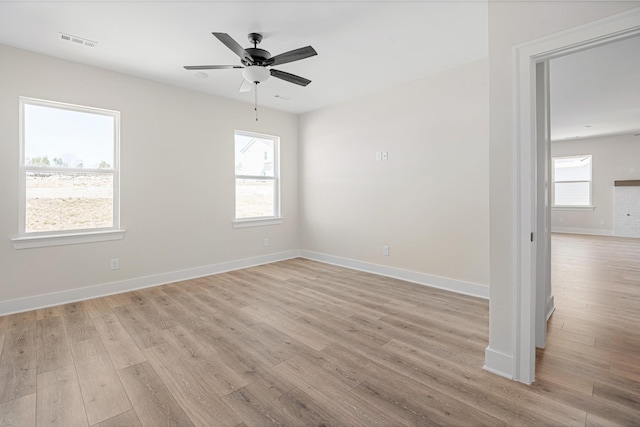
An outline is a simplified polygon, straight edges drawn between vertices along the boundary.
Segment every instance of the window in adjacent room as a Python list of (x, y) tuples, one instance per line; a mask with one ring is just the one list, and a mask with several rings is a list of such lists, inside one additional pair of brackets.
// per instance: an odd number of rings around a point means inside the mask
[(235, 136), (235, 217), (236, 221), (262, 220), (277, 219), (280, 215), (279, 176), (279, 138), (272, 136), (262, 135), (245, 132), (236, 131)]
[(118, 163), (119, 137), (119, 112), (88, 107), (20, 97), (21, 120), (20, 139), (20, 236), (46, 236), (102, 232), (119, 229), (119, 167)]
[(557, 157), (553, 158), (553, 178), (554, 183), (553, 194), (553, 205), (560, 207), (591, 207), (592, 203), (591, 192), (592, 168), (592, 155), (579, 155), (581, 156), (561, 157)]

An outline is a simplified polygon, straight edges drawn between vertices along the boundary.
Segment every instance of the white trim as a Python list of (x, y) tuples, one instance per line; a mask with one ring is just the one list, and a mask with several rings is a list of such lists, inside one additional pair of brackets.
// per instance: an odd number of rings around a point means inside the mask
[[(19, 109), (19, 207), (18, 212), (19, 238), (38, 237), (43, 242), (39, 245), (23, 247), (37, 247), (81, 243), (90, 241), (113, 240), (104, 238), (76, 242), (66, 238), (67, 236), (93, 233), (100, 234), (106, 230), (116, 233), (121, 232), (120, 225), (120, 112), (112, 110), (20, 96), (18, 99)], [(113, 121), (113, 166), (109, 169), (104, 169), (69, 167), (49, 167), (29, 166), (25, 164), (25, 109), (26, 105), (45, 107), (49, 108), (111, 117)], [(29, 172), (45, 172), (55, 174), (112, 175), (113, 200), (112, 205), (112, 226), (78, 231), (68, 230), (58, 230), (43, 232), (26, 232), (26, 177)], [(63, 243), (46, 244), (47, 241), (55, 241)], [(42, 236), (51, 237), (51, 239), (42, 239)], [(14, 239), (14, 246), (17, 250), (15, 241), (19, 239)]]
[[(535, 112), (536, 63), (548, 60), (640, 34), (640, 7), (558, 33), (515, 47), (513, 52), (514, 64), (513, 85), (514, 100), (513, 109), (514, 132), (513, 138), (514, 196), (512, 210), (515, 259), (512, 281), (514, 285), (513, 316), (513, 379), (529, 384), (535, 380), (535, 296), (536, 284), (532, 277), (535, 271), (532, 267), (535, 263), (535, 241), (532, 245), (529, 238), (530, 232), (535, 231), (536, 218), (534, 210), (535, 178), (532, 160), (536, 151)], [(487, 365), (492, 366), (488, 360)]]
[(555, 305), (554, 296), (552, 295), (548, 298), (546, 306), (546, 320), (548, 321), (551, 316), (555, 310)]
[(489, 299), (489, 287), (485, 285), (469, 282), (407, 270), (351, 259), (307, 250), (302, 250), (299, 256), (312, 260), (384, 276), (398, 279), (418, 284), (485, 299)]
[(604, 236), (614, 236), (614, 229), (597, 229), (585, 228), (563, 227), (552, 227), (552, 233), (577, 234), (591, 235)]
[(559, 205), (557, 206), (552, 206), (551, 209), (555, 211), (593, 211), (596, 207), (591, 205), (587, 206), (565, 206)]
[(124, 238), (125, 230), (108, 230), (102, 231), (48, 235), (27, 236), (19, 237), (11, 239), (14, 249), (23, 249), (67, 245), (107, 241), (120, 240)]
[(494, 374), (510, 379), (513, 379), (513, 374), (512, 370), (513, 366), (513, 361), (511, 356), (507, 354), (494, 350), (489, 347), (485, 348), (485, 364), (483, 369)]
[[(281, 211), (281, 187), (280, 164), (280, 137), (278, 136), (257, 133), (245, 131), (235, 130), (234, 135), (234, 148), (237, 135), (253, 138), (267, 140), (272, 140), (273, 146), (274, 176), (264, 176), (239, 175), (234, 172), (234, 202), (237, 198), (237, 179), (258, 180), (265, 180), (273, 181), (274, 185), (273, 204), (273, 217), (264, 218), (238, 218), (236, 208), (234, 205), (234, 228), (248, 227), (277, 224), (277, 222), (265, 223), (259, 223), (256, 221), (272, 221), (280, 219)], [(237, 161), (234, 153), (234, 163)], [(254, 224), (249, 224), (249, 222), (254, 222)]]
[(283, 223), (283, 219), (280, 217), (276, 217), (278, 218), (258, 219), (235, 220), (232, 223), (233, 228), (240, 228), (253, 227), (273, 225), (278, 225)]
[(215, 274), (291, 259), (299, 256), (299, 250), (293, 250), (271, 254), (214, 264), (188, 269), (119, 281), (63, 291), (4, 301), (0, 301), (0, 316), (68, 303), (131, 291)]

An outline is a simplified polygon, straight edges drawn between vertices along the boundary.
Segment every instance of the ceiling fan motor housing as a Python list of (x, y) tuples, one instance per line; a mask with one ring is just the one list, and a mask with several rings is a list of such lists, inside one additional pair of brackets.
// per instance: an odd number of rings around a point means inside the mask
[(271, 58), (271, 53), (263, 49), (257, 48), (246, 48), (245, 50), (252, 58), (254, 62), (252, 65), (243, 59), (241, 60), (242, 64), (246, 66), (255, 65), (262, 65), (267, 60)]

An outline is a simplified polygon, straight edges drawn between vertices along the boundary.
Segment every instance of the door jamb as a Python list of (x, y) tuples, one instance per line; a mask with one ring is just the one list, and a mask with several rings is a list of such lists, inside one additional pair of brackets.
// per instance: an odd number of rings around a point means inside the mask
[(521, 45), (514, 47), (514, 119), (515, 123), (513, 140), (514, 190), (515, 194), (513, 207), (514, 245), (516, 252), (516, 265), (514, 270), (513, 333), (513, 379), (528, 384), (535, 380), (535, 355), (536, 271), (536, 241), (530, 242), (531, 233), (536, 233), (536, 217), (535, 206), (536, 184), (535, 177), (536, 163), (536, 64), (569, 54), (632, 37), (640, 34), (640, 7), (628, 11)]

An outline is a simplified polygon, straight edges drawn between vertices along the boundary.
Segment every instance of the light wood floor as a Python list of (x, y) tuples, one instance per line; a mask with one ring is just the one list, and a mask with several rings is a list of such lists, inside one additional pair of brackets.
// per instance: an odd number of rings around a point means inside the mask
[(554, 236), (554, 288), (557, 310), (550, 323), (548, 348), (538, 353), (538, 380), (532, 387), (515, 383), (481, 370), (488, 338), (488, 302), (391, 279), (299, 259), (124, 294), (13, 315), (0, 318), (0, 425), (132, 426), (191, 425), (259, 426), (274, 425), (307, 426), (494, 425), (640, 425), (640, 242), (622, 239)]

